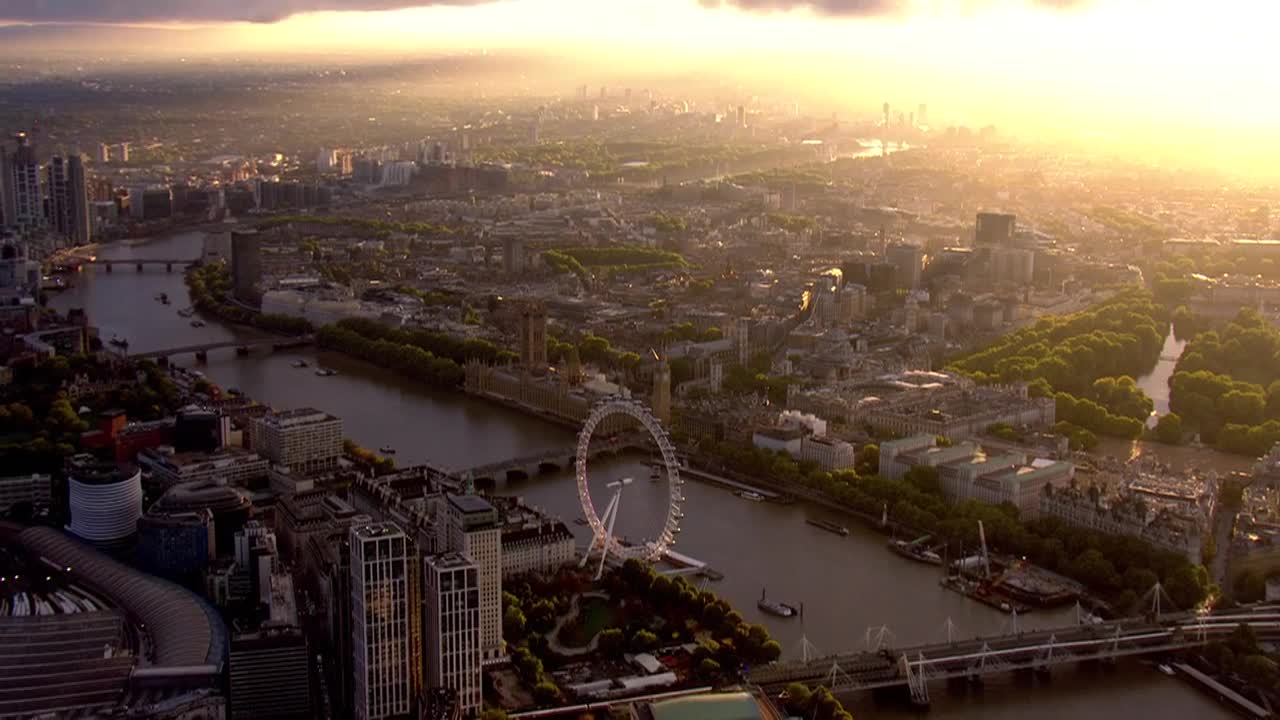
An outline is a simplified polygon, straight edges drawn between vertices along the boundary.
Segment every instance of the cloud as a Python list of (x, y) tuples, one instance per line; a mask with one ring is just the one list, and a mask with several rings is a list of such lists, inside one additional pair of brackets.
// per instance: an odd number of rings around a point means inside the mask
[(437, 5), (476, 5), (488, 0), (0, 0), (0, 20), (24, 22), (79, 22), (124, 23), (161, 22), (223, 22), (242, 21), (270, 23), (301, 13), (325, 11), (378, 11)]
[[(906, 15), (921, 4), (914, 0), (698, 0), (703, 7), (713, 8), (729, 7), (751, 12), (787, 12), (795, 10), (808, 10), (818, 15), (846, 17), (864, 17)], [(1065, 10), (1083, 5), (1090, 0), (1025, 0), (1030, 5), (1043, 8)], [(982, 0), (967, 0), (967, 5), (974, 6), (982, 4)]]

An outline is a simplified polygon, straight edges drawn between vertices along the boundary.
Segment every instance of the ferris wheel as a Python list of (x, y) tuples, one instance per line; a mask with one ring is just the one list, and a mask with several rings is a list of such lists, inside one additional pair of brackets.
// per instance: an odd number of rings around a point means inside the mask
[[(679, 534), (683, 497), (679, 466), (674, 446), (660, 423), (645, 406), (635, 400), (612, 398), (601, 401), (594, 406), (579, 433), (576, 455), (576, 472), (579, 497), (585, 518), (593, 533), (592, 543), (580, 565), (584, 565), (594, 552), (600, 552), (600, 562), (596, 575), (598, 579), (602, 573), (606, 558), (610, 554), (622, 558), (635, 558), (652, 562), (661, 559)], [(592, 434), (605, 419), (619, 415), (632, 417), (649, 433), (659, 450), (668, 488), (668, 506), (664, 521), (656, 536), (638, 545), (624, 544), (614, 533), (614, 525), (620, 510), (622, 492), (631, 482), (630, 478), (608, 483), (613, 492), (603, 515), (597, 513), (588, 484), (588, 464)]]

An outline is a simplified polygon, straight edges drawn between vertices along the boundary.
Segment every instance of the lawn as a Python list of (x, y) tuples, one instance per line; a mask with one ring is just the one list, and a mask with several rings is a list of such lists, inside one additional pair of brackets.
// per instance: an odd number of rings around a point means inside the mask
[(564, 647), (584, 647), (603, 630), (611, 625), (616, 619), (615, 611), (607, 599), (598, 597), (587, 597), (580, 600), (577, 615), (564, 624), (559, 633), (559, 638)]

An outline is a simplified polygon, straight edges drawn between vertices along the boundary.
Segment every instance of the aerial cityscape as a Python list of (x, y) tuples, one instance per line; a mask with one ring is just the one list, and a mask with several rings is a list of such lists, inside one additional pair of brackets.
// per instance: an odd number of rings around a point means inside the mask
[(1277, 10), (1242, 0), (1212, 7), (1150, 0), (259, 0), (136, 2), (0, 0), (0, 719), (709, 720), (1273, 718), (1280, 706), (1280, 108), (1270, 51)]

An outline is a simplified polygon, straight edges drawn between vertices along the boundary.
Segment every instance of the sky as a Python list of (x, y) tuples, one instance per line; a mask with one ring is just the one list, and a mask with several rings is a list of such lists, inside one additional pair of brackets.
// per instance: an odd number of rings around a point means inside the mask
[(447, 0), (433, 3), (407, 0), (0, 0), (0, 23), (93, 23), (109, 39), (112, 24), (184, 28), (174, 50), (196, 53), (203, 49), (201, 38), (217, 36), (216, 49), (240, 52), (317, 50), (427, 52), (460, 48), (535, 51), (591, 60), (580, 65), (606, 82), (609, 72), (642, 68), (730, 75), (738, 82), (764, 81), (794, 89), (798, 97), (877, 107), (881, 98), (904, 108), (927, 101), (932, 115), (975, 126), (990, 123), (1216, 158), (1225, 163), (1275, 163), (1280, 157), (1280, 64), (1272, 50), (1275, 28), (1280, 25), (1280, 4), (1262, 0), (797, 0)]

